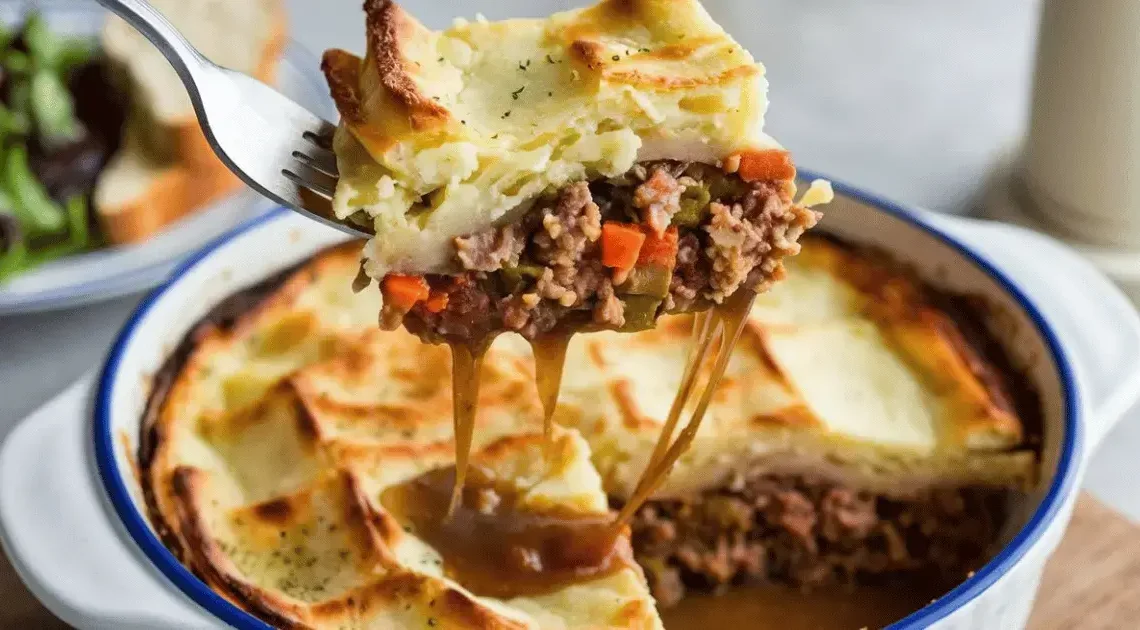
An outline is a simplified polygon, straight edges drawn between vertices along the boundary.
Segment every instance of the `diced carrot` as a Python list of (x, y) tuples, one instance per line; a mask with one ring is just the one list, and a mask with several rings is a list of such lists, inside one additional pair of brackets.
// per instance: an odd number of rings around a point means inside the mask
[(648, 264), (664, 266), (672, 268), (678, 252), (679, 238), (677, 226), (670, 227), (660, 238), (652, 229), (645, 229), (646, 239), (640, 251), (637, 265)]
[(783, 150), (772, 149), (760, 151), (747, 151), (739, 154), (739, 166), (737, 173), (745, 181), (765, 181), (793, 179), (797, 173), (789, 153)]
[(394, 274), (388, 274), (384, 279), (382, 284), (385, 301), (399, 308), (409, 310), (417, 303), (428, 298), (430, 293), (429, 287), (423, 277), (417, 276), (409, 276)]
[(447, 293), (440, 291), (433, 291), (428, 299), (425, 301), (424, 306), (430, 313), (438, 313), (446, 309), (449, 302), (449, 296)]
[(602, 227), (602, 262), (606, 267), (621, 269), (630, 269), (637, 263), (640, 251), (646, 239), (646, 235), (639, 226), (615, 222), (605, 222)]

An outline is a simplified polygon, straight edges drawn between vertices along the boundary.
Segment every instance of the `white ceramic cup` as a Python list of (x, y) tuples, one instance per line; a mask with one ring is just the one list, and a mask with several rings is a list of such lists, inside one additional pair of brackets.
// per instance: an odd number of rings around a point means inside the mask
[(1140, 3), (1136, 0), (1044, 0), (1031, 119), (1018, 182), (1025, 206), (1050, 228), (1090, 245), (1140, 247)]

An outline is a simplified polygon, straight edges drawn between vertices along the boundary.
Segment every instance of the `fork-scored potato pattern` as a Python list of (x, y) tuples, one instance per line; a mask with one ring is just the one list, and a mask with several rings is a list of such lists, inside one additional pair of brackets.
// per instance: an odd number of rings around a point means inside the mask
[[(481, 597), (449, 577), (445, 559), (381, 499), (385, 490), (454, 463), (449, 351), (404, 333), (376, 330), (377, 292), (351, 293), (359, 244), (350, 244), (316, 255), (251, 304), (236, 307), (237, 317), (205, 324), (192, 334), (144, 429), (141, 473), (156, 526), (170, 548), (215, 590), (267, 621), (289, 627), (384, 628), (660, 628), (642, 570), (630, 561), (613, 571), (544, 593), (502, 598)], [(894, 496), (931, 487), (1025, 487), (1034, 477), (1036, 456), (1025, 446), (1026, 428), (1000, 391), (987, 386), (988, 368), (969, 348), (948, 316), (924, 302), (917, 285), (845, 248), (814, 238), (791, 268), (788, 282), (757, 300), (737, 351), (690, 452), (683, 458), (655, 498), (683, 497), (723, 487), (739, 472), (823, 475), (861, 492)], [(502, 336), (487, 354), (476, 422), (474, 468), (514, 487), (526, 508), (599, 515), (628, 498), (660, 429), (680, 377), (689, 325), (677, 316), (644, 333), (579, 335), (569, 349), (550, 467), (542, 449), (543, 410), (535, 388), (530, 348), (520, 337)]]

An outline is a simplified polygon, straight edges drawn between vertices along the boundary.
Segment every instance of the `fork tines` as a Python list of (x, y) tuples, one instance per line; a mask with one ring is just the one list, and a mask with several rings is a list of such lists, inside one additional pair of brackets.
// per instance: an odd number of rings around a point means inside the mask
[(292, 169), (286, 168), (281, 170), (281, 174), (297, 185), (313, 192), (327, 200), (332, 200), (339, 175), (335, 154), (332, 150), (332, 137), (335, 127), (322, 120), (321, 128), (316, 132), (307, 130), (302, 133), (302, 148), (292, 151), (291, 156), (301, 165)]

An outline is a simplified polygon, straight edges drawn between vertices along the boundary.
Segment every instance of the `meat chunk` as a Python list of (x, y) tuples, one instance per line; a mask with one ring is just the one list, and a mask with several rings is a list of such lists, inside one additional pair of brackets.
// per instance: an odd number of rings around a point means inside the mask
[(653, 169), (652, 174), (647, 181), (636, 188), (633, 198), (633, 206), (640, 210), (642, 222), (650, 227), (658, 236), (662, 236), (668, 228), (674, 215), (679, 211), (681, 195), (685, 188), (678, 181), (665, 167), (660, 166)]
[(495, 228), (467, 237), (455, 238), (456, 254), (464, 269), (487, 272), (493, 272), (505, 266), (517, 265), (521, 253), (525, 245), (525, 241), (518, 232), (514, 224), (499, 228)]
[(598, 206), (593, 200), (587, 182), (578, 182), (567, 187), (561, 191), (553, 207), (540, 210), (542, 219), (542, 229), (534, 234), (534, 257), (536, 261), (552, 266), (573, 267), (578, 263), (589, 246), (598, 240), (601, 234), (601, 214)]
[(615, 294), (612, 282), (608, 280), (604, 280), (598, 293), (598, 298), (593, 313), (593, 321), (606, 327), (617, 328), (625, 324), (624, 309), (624, 304)]

